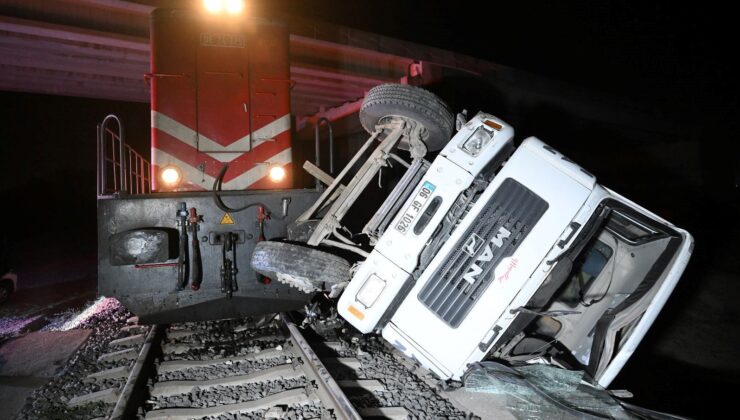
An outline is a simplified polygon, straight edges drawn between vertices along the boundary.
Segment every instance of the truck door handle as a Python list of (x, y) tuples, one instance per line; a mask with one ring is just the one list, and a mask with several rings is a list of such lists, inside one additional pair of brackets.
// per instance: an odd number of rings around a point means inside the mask
[(572, 222), (568, 225), (571, 230), (566, 238), (562, 240), (557, 243), (557, 246), (562, 249), (568, 243), (569, 243), (572, 238), (581, 225), (576, 222)]
[(490, 337), (484, 342), (480, 342), (478, 346), (481, 351), (486, 352), (488, 348), (498, 336), (502, 328), (500, 326), (496, 325), (490, 333), (489, 331)]

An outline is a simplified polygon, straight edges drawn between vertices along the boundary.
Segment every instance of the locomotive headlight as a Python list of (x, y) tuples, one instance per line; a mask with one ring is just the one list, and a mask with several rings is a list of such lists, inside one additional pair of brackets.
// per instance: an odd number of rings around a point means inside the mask
[(222, 11), (224, 7), (224, 1), (222, 0), (203, 0), (203, 5), (206, 11), (210, 12), (211, 13), (218, 13)]
[(225, 9), (228, 13), (233, 15), (241, 13), (244, 9), (245, 5), (243, 0), (223, 0), (223, 4)]
[(277, 165), (270, 165), (268, 176), (274, 182), (278, 182), (282, 181), (285, 177), (286, 173), (285, 169), (281, 166)]
[(359, 289), (355, 297), (356, 301), (365, 306), (365, 308), (369, 308), (376, 302), (386, 285), (386, 281), (380, 278), (376, 275), (372, 274)]
[(245, 4), (244, 0), (203, 0), (203, 6), (207, 12), (214, 14), (218, 14), (224, 11), (231, 15), (235, 15), (239, 14), (243, 12), (245, 8)]
[(462, 143), (459, 147), (468, 154), (474, 157), (478, 155), (484, 147), (491, 142), (494, 134), (490, 132), (482, 126), (479, 126), (471, 136)]
[(164, 185), (169, 189), (174, 188), (178, 186), (182, 178), (181, 174), (179, 169), (172, 165), (164, 167), (160, 173), (160, 178)]

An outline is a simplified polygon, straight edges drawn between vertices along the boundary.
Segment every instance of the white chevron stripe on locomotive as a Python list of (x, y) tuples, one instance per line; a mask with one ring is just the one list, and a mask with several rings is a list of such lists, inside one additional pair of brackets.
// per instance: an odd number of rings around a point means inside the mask
[[(216, 178), (209, 175), (181, 160), (159, 149), (153, 148), (154, 162), (159, 168), (169, 165), (174, 165), (181, 170), (184, 179), (191, 183), (199, 185), (206, 189), (211, 189)], [(222, 184), (223, 190), (242, 190), (247, 188), (269, 174), (269, 165), (265, 164), (258, 164), (231, 180)], [(271, 164), (287, 165), (292, 162), (292, 149), (288, 148), (271, 157), (266, 161)]]
[[(226, 146), (221, 145), (204, 135), (182, 124), (176, 120), (162, 113), (151, 110), (151, 126), (163, 132), (193, 148), (203, 151), (213, 158), (222, 162), (229, 162), (245, 153), (245, 150), (250, 150), (250, 142), (251, 136), (247, 135)], [(252, 132), (255, 138), (251, 142), (252, 149), (290, 129), (290, 114), (287, 114)]]

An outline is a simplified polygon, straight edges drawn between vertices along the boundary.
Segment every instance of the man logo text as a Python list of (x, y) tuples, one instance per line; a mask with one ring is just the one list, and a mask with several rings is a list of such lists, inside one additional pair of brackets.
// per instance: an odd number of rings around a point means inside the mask
[[(493, 252), (491, 244), (499, 248), (503, 246), (503, 240), (507, 238), (511, 235), (511, 232), (502, 226), (499, 229), (497, 233), (485, 246), (485, 248), (482, 253), (478, 257), (475, 262), (465, 274), (462, 278), (470, 284), (474, 284), (478, 276), (482, 273), (483, 268), (478, 264), (491, 261), (493, 257)], [(478, 235), (473, 234), (465, 243), (465, 251), (471, 256), (475, 254), (479, 245), (482, 241)], [(476, 251), (468, 252), (474, 250)]]

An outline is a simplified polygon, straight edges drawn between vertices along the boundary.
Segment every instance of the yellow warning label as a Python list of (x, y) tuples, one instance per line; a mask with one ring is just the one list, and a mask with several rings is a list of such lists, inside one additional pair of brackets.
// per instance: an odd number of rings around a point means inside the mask
[(221, 225), (227, 224), (232, 225), (236, 223), (229, 213), (225, 213), (223, 217), (221, 218), (220, 223)]

